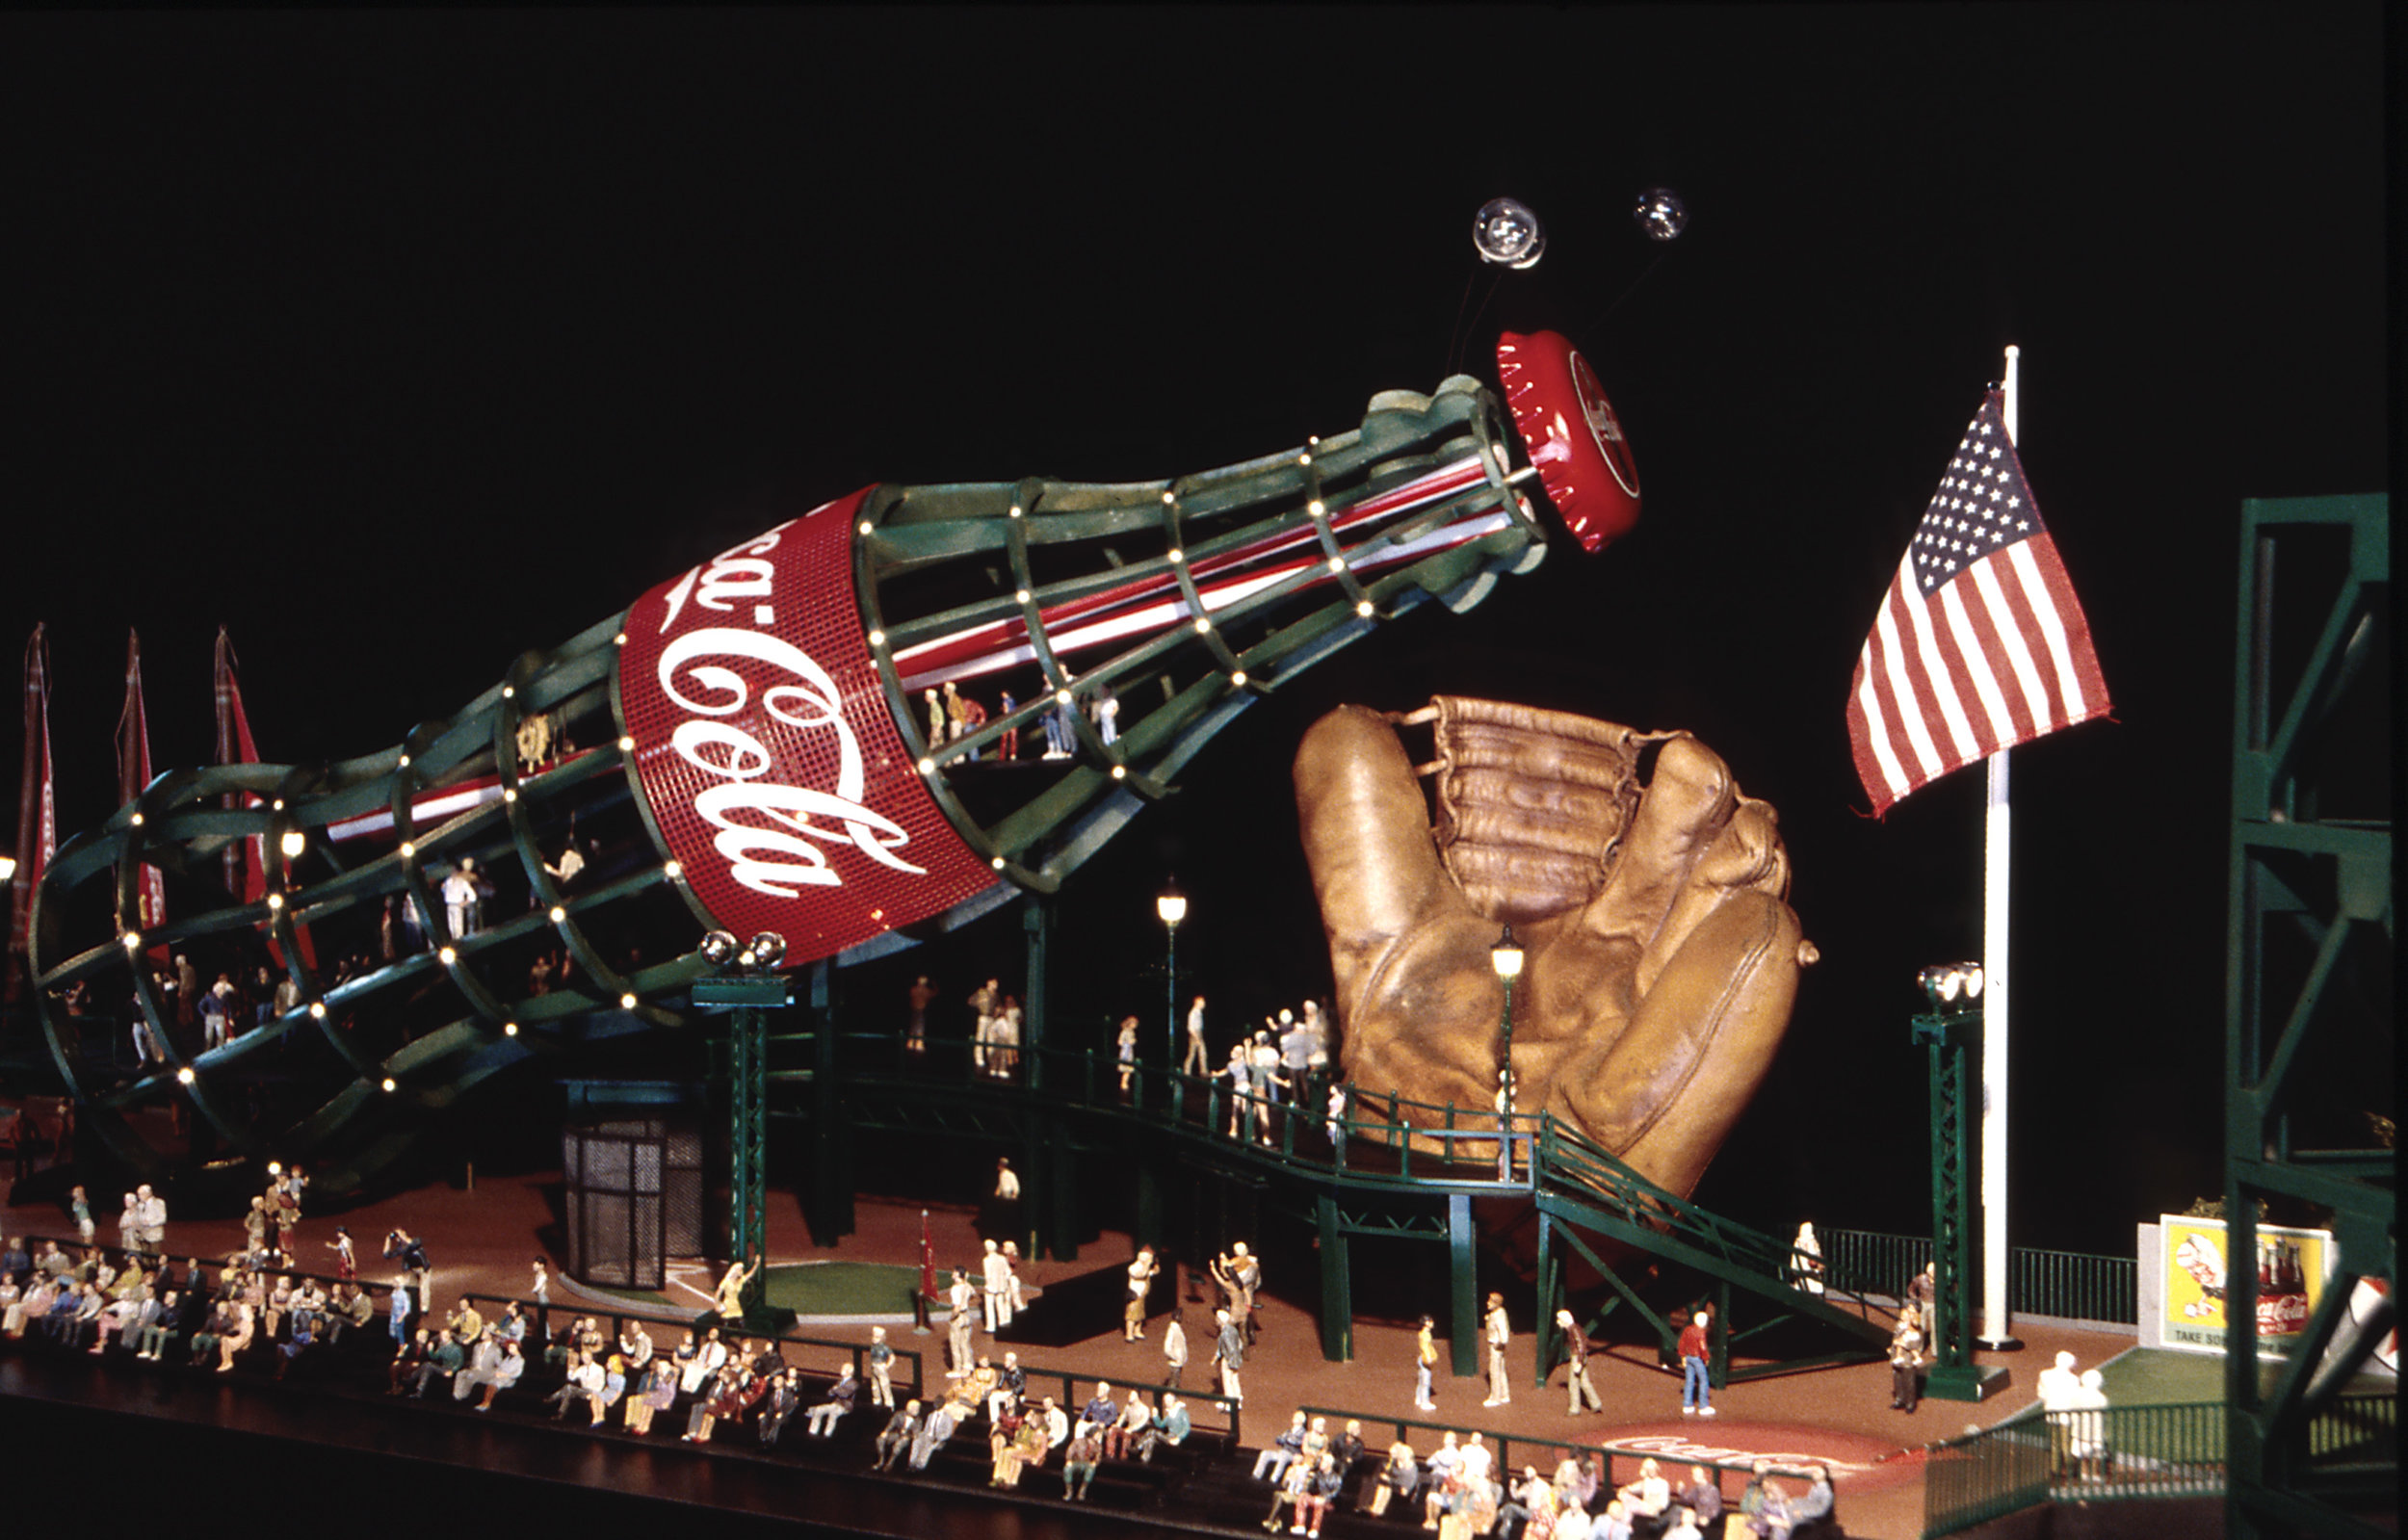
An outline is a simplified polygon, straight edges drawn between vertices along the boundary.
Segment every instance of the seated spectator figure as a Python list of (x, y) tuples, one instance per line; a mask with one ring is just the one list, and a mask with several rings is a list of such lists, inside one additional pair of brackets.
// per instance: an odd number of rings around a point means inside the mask
[(647, 1360), (633, 1394), (627, 1397), (623, 1423), (630, 1433), (641, 1435), (648, 1432), (654, 1417), (671, 1407), (678, 1393), (680, 1370), (673, 1360), (656, 1355)]
[(876, 1455), (872, 1469), (886, 1472), (907, 1451), (920, 1427), (922, 1420), (922, 1402), (912, 1398), (893, 1414), (876, 1441)]
[(1135, 1456), (1141, 1463), (1149, 1463), (1159, 1448), (1167, 1447), (1175, 1449), (1182, 1445), (1191, 1430), (1191, 1420), (1184, 1402), (1176, 1396), (1166, 1392), (1163, 1395), (1161, 1409), (1151, 1420), (1149, 1425), (1135, 1438)]
[(768, 1390), (761, 1400), (758, 1421), (759, 1441), (763, 1448), (774, 1447), (781, 1435), (783, 1428), (801, 1399), (798, 1371), (792, 1368), (783, 1368), (770, 1378)]
[(1725, 1510), (1717, 1474), (1701, 1466), (1693, 1466), (1690, 1473), (1690, 1481), (1679, 1494), (1677, 1501), (1690, 1509), (1698, 1529), (1709, 1534), (1717, 1533)]
[(734, 1410), (741, 1411), (746, 1370), (738, 1364), (724, 1362), (690, 1410), (687, 1431), (681, 1437), (681, 1442), (709, 1443), (717, 1422)]
[(1838, 1534), (1840, 1528), (1835, 1510), (1836, 1498), (1827, 1467), (1818, 1466), (1813, 1470), (1808, 1490), (1790, 1504), (1791, 1529), (1792, 1540), (1806, 1540)]
[(1091, 1422), (1081, 1420), (1065, 1449), (1063, 1470), (1064, 1499), (1071, 1501), (1083, 1501), (1087, 1500), (1095, 1468), (1103, 1456), (1101, 1434)]
[(255, 1318), (250, 1304), (239, 1301), (233, 1304), (230, 1329), (220, 1336), (218, 1344), (219, 1357), (218, 1372), (230, 1372), (235, 1354), (251, 1345), (256, 1334)]
[(1000, 1488), (1017, 1486), (1022, 1460), (1019, 1440), (1021, 1431), (1027, 1421), (1015, 1401), (1004, 1401), (992, 1417), (989, 1440), (991, 1455), (990, 1487)]
[(632, 1370), (649, 1365), (655, 1354), (655, 1344), (641, 1321), (630, 1319), (622, 1325), (618, 1340), (618, 1352)]
[(1676, 1502), (1673, 1507), (1668, 1525), (1662, 1532), (1662, 1540), (1703, 1540), (1703, 1534), (1698, 1527), (1694, 1510), (1684, 1504)]
[(138, 1360), (161, 1361), (165, 1353), (181, 1337), (184, 1318), (184, 1302), (182, 1293), (170, 1288), (159, 1295), (155, 1308), (141, 1324), (136, 1344)]
[(1766, 1474), (1768, 1462), (1759, 1461), (1755, 1476), (1742, 1496), (1741, 1511), (1749, 1532), (1759, 1540), (1788, 1540), (1792, 1532), (1793, 1515), (1787, 1494), (1780, 1482)]
[(1636, 1478), (1620, 1488), (1617, 1494), (1636, 1531), (1652, 1534), (1660, 1529), (1671, 1504), (1671, 1494), (1668, 1481), (1662, 1475), (1658, 1462), (1653, 1457), (1642, 1460)]
[(1127, 1459), (1135, 1456), (1137, 1438), (1151, 1429), (1153, 1415), (1137, 1389), (1131, 1388), (1116, 1423), (1105, 1431), (1104, 1440), (1107, 1458)]
[(408, 1395), (413, 1398), (424, 1398), (429, 1386), (439, 1381), (447, 1382), (465, 1366), (467, 1358), (466, 1349), (456, 1341), (447, 1327), (438, 1330), (434, 1341), (424, 1358), (408, 1376)]
[(405, 1395), (406, 1384), (428, 1359), (433, 1345), (433, 1335), (428, 1327), (420, 1326), (412, 1339), (403, 1344), (390, 1362), (388, 1396)]
[(687, 1396), (699, 1396), (726, 1363), (727, 1349), (720, 1340), (719, 1328), (711, 1327), (703, 1330), (699, 1336), (691, 1331), (687, 1342), (680, 1344), (675, 1354), (680, 1373), (679, 1392)]
[(852, 1411), (861, 1386), (851, 1364), (848, 1363), (830, 1387), (824, 1399), (813, 1408), (807, 1420), (806, 1435), (818, 1438), (832, 1438), (841, 1420)]
[[(447, 1327), (456, 1342), (461, 1344), (465, 1357), (464, 1365), (453, 1377), (452, 1390), (455, 1400), (466, 1401), (488, 1382), (499, 1368), (503, 1355), (502, 1344), (491, 1331), (484, 1331), (473, 1337), (465, 1336), (457, 1326)], [(451, 1319), (458, 1320), (457, 1310)]]
[(1100, 1444), (1106, 1432), (1116, 1424), (1120, 1414), (1118, 1405), (1112, 1398), (1112, 1388), (1108, 1383), (1098, 1382), (1094, 1396), (1082, 1407), (1081, 1420), (1095, 1428)]
[(546, 1398), (546, 1404), (557, 1405), (556, 1420), (565, 1420), (573, 1406), (582, 1408), (588, 1412), (589, 1425), (598, 1425), (602, 1420), (601, 1393), (607, 1380), (607, 1371), (601, 1364), (581, 1351), (572, 1360), (563, 1385)]
[(1325, 1449), (1313, 1457), (1311, 1471), (1297, 1497), (1292, 1534), (1299, 1533), (1317, 1540), (1329, 1506), (1343, 1486), (1344, 1476), (1333, 1454)]
[(935, 1453), (941, 1450), (954, 1435), (957, 1423), (953, 1403), (948, 1401), (939, 1403), (928, 1413), (912, 1442), (909, 1463), (913, 1471), (923, 1471)]
[(1302, 1514), (1305, 1498), (1312, 1485), (1317, 1460), (1304, 1458), (1299, 1452), (1282, 1467), (1270, 1509), (1262, 1526), (1267, 1532), (1276, 1532), (1280, 1527), (1283, 1510), (1293, 1518), (1292, 1533), (1303, 1533)]
[(316, 1344), (318, 1316), (309, 1312), (295, 1312), (291, 1318), (287, 1340), (276, 1347), (279, 1357), (275, 1373), (276, 1379), (282, 1380), (301, 1355)]
[(1292, 1464), (1302, 1455), (1307, 1430), (1305, 1413), (1298, 1411), (1293, 1414), (1290, 1426), (1279, 1434), (1272, 1445), (1260, 1452), (1252, 1473), (1253, 1478), (1278, 1484)]
[(484, 1384), (484, 1393), (475, 1409), (480, 1412), (490, 1411), (499, 1393), (514, 1386), (523, 1374), (525, 1360), (516, 1343), (501, 1344), (502, 1355), (490, 1377)]
[(1008, 1484), (1016, 1487), (1025, 1472), (1032, 1470), (1041, 1471), (1050, 1449), (1049, 1425), (1038, 1407), (1031, 1406), (1021, 1416), (1014, 1436), (1016, 1459)]
[(1385, 1463), (1367, 1492), (1359, 1510), (1374, 1516), (1383, 1516), (1392, 1500), (1400, 1499), (1409, 1505), (1419, 1485), (1420, 1472), (1415, 1453), (1408, 1444), (1399, 1441), (1390, 1447)]

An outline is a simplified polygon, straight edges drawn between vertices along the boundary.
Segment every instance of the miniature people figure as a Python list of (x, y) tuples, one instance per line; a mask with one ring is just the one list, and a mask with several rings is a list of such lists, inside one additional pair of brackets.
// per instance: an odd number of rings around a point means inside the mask
[(1203, 1076), (1211, 1071), (1205, 1036), (1205, 1019), (1206, 996), (1197, 993), (1194, 997), (1187, 1021), (1187, 1043), (1186, 1056), (1182, 1065), (1182, 1074), (1190, 1076)]
[(1917, 1327), (1917, 1315), (1909, 1309), (1901, 1313), (1889, 1350), (1889, 1360), (1893, 1372), (1893, 1408), (1912, 1413), (1920, 1398), (1923, 1339)]
[(1243, 1392), (1240, 1376), (1244, 1355), (1244, 1338), (1227, 1309), (1217, 1309), (1215, 1316), (1217, 1328), (1214, 1359), (1220, 1370), (1221, 1395), (1243, 1406)]
[(1276, 1437), (1273, 1443), (1261, 1451), (1252, 1471), (1252, 1479), (1278, 1483), (1292, 1463), (1302, 1454), (1307, 1429), (1306, 1413), (1298, 1411), (1292, 1413), (1291, 1424)]
[(798, 1370), (787, 1367), (771, 1375), (769, 1388), (761, 1402), (757, 1423), (758, 1441), (764, 1449), (774, 1447), (780, 1437), (784, 1426), (799, 1404), (800, 1398)]
[(1239, 1137), (1242, 1121), (1250, 1116), (1249, 1104), (1251, 1069), (1248, 1042), (1242, 1039), (1231, 1047), (1227, 1065), (1213, 1078), (1226, 1078), (1231, 1082), (1228, 1124), (1225, 1132), (1227, 1138)]
[(1617, 1496), (1635, 1526), (1644, 1523), (1653, 1527), (1655, 1521), (1666, 1515), (1671, 1501), (1669, 1483), (1662, 1475), (1658, 1461), (1650, 1457), (1642, 1460), (1636, 1478), (1619, 1489)]
[(624, 1419), (628, 1431), (641, 1435), (648, 1432), (654, 1416), (672, 1407), (678, 1391), (679, 1375), (673, 1361), (657, 1355), (650, 1358), (639, 1393), (628, 1397)]
[(81, 1241), (89, 1246), (94, 1239), (95, 1228), (85, 1188), (78, 1185), (71, 1188), (69, 1207), (71, 1219)]
[(1093, 715), (1099, 740), (1108, 746), (1116, 741), (1119, 704), (1109, 683), (1099, 684), (1093, 699)]
[(1118, 1075), (1117, 1095), (1124, 1104), (1131, 1099), (1131, 1086), (1136, 1068), (1136, 1054), (1139, 1019), (1134, 1015), (1127, 1015), (1120, 1023), (1115, 1042), (1115, 1061)]
[(477, 903), (480, 890), (476, 877), (473, 858), (464, 856), (441, 883), (441, 895), (445, 902), (450, 936), (455, 940), (465, 938), (475, 930)]
[(1415, 1405), (1418, 1410), (1433, 1412), (1436, 1408), (1431, 1398), (1432, 1377), (1438, 1357), (1434, 1343), (1434, 1320), (1426, 1314), (1420, 1318), (1416, 1343), (1416, 1373)]
[(813, 1408), (807, 1421), (806, 1432), (809, 1437), (833, 1438), (837, 1423), (854, 1408), (860, 1387), (851, 1363), (846, 1363), (822, 1403)]
[(1911, 1280), (1907, 1293), (1908, 1300), (1920, 1316), (1919, 1326), (1926, 1344), (1933, 1341), (1933, 1318), (1936, 1293), (1936, 1264), (1926, 1264), (1925, 1267)]
[(948, 1297), (951, 1310), (949, 1320), (949, 1349), (952, 1366), (947, 1374), (948, 1379), (961, 1379), (971, 1370), (972, 1335), (976, 1322), (974, 1313), (979, 1297), (978, 1292), (971, 1284), (966, 1270), (955, 1269)]
[(168, 1216), (166, 1201), (157, 1195), (149, 1185), (144, 1184), (136, 1188), (137, 1211), (140, 1221), (141, 1249), (147, 1254), (158, 1254), (163, 1248)]
[(715, 1311), (724, 1321), (741, 1321), (746, 1315), (744, 1297), (747, 1287), (759, 1273), (763, 1265), (763, 1258), (756, 1253), (748, 1267), (741, 1261), (732, 1262), (717, 1287), (715, 1297)]
[(932, 1455), (949, 1442), (957, 1425), (957, 1416), (951, 1403), (941, 1403), (928, 1412), (913, 1438), (909, 1459), (910, 1469), (924, 1471)]
[(949, 718), (945, 704), (935, 688), (929, 688), (923, 692), (928, 723), (927, 744), (932, 748), (949, 741), (951, 736)]
[(1165, 1331), (1163, 1345), (1166, 1371), (1164, 1387), (1168, 1390), (1183, 1389), (1182, 1380), (1188, 1358), (1188, 1345), (1181, 1308), (1174, 1304)]
[(2102, 1480), (2107, 1455), (2105, 1412), (2109, 1402), (2104, 1392), (2104, 1371), (2094, 1368), (2081, 1374), (2079, 1390), (2072, 1398), (2070, 1451), (2084, 1481)]
[(994, 1240), (983, 1241), (984, 1251), (982, 1266), (983, 1282), (982, 1294), (985, 1329), (991, 1335), (1001, 1326), (1009, 1326), (1012, 1317), (1009, 1296), (1009, 1268)]
[(891, 1409), (895, 1406), (891, 1378), (895, 1353), (888, 1344), (886, 1329), (882, 1326), (874, 1326), (871, 1345), (867, 1354), (871, 1374), (872, 1405)]
[(1707, 1332), (1709, 1318), (1704, 1311), (1693, 1314), (1691, 1322), (1680, 1335), (1677, 1350), (1682, 1360), (1684, 1376), (1683, 1415), (1716, 1415), (1711, 1403), (1708, 1366), (1709, 1345)]
[(1391, 1446), (1384, 1465), (1358, 1510), (1375, 1517), (1383, 1515), (1392, 1500), (1401, 1499), (1409, 1505), (1420, 1479), (1415, 1454), (1409, 1444), (1400, 1441)]
[(1008, 1239), (1002, 1242), (1001, 1252), (1007, 1267), (1007, 1293), (1011, 1312), (1015, 1316), (1027, 1312), (1023, 1281), (1019, 1272), (1020, 1254), (1015, 1240)]
[(1821, 1250), (1811, 1221), (1802, 1222), (1793, 1242), (1791, 1263), (1795, 1288), (1814, 1295), (1819, 1295), (1823, 1292)]
[(1835, 1508), (1835, 1495), (1827, 1467), (1819, 1466), (1814, 1469), (1808, 1490), (1789, 1505), (1790, 1532), (1819, 1526), (1832, 1518)]
[(140, 1252), (139, 1220), (136, 1208), (137, 1199), (132, 1191), (124, 1192), (121, 1211), (118, 1222), (120, 1249), (130, 1254)]
[(549, 1275), (546, 1258), (538, 1256), (533, 1259), (529, 1298), (538, 1305), (549, 1305), (548, 1294)]
[(1067, 1501), (1086, 1501), (1094, 1471), (1102, 1456), (1101, 1434), (1089, 1424), (1082, 1423), (1072, 1437), (1066, 1449), (1063, 1468), (1064, 1497)]
[(1587, 1363), (1593, 1347), (1568, 1309), (1558, 1309), (1555, 1322), (1563, 1336), (1570, 1415), (1577, 1416), (1583, 1411), (1583, 1399), (1584, 1395), (1590, 1409), (1603, 1411), (1602, 1399), (1591, 1381)]
[[(1016, 761), (1019, 730), (1016, 726), (1007, 726), (1001, 729), (996, 747), (996, 756), (999, 761)], [(1010, 690), (1004, 690), (1000, 695), (998, 717), (1008, 719), (1018, 708), (1016, 697)]]
[(1510, 1398), (1506, 1373), (1506, 1351), (1510, 1339), (1510, 1327), (1502, 1293), (1492, 1292), (1488, 1297), (1484, 1327), (1488, 1350), (1489, 1396), (1482, 1405), (1491, 1408), (1509, 1403)]
[(2061, 1350), (2055, 1354), (2053, 1367), (2038, 1373), (2036, 1386), (2039, 1401), (2051, 1430), (2052, 1459), (2052, 1477), (2062, 1477), (2069, 1471), (2072, 1411), (2081, 1387), (2075, 1369), (2076, 1357), (2072, 1352)]
[(925, 1057), (927, 1046), (927, 1010), (938, 993), (928, 976), (919, 976), (908, 990), (909, 1012), (903, 1048), (905, 1054), (915, 1060)]
[(915, 1398), (907, 1401), (902, 1409), (894, 1414), (877, 1439), (873, 1470), (887, 1471), (907, 1450), (919, 1429), (922, 1419), (922, 1402)]
[(1160, 1270), (1151, 1245), (1141, 1245), (1127, 1271), (1128, 1280), (1124, 1309), (1124, 1340), (1131, 1343), (1143, 1341), (1147, 1299), (1153, 1280)]
[(1692, 1466), (1689, 1484), (1679, 1494), (1678, 1501), (1689, 1510), (1700, 1531), (1719, 1532), (1719, 1524), (1725, 1508), (1717, 1474), (1702, 1466)]

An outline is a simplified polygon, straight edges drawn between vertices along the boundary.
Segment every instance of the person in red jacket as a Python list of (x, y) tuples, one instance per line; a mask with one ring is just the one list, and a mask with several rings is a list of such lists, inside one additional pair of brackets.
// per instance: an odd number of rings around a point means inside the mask
[(1694, 1314), (1690, 1324), (1683, 1329), (1678, 1341), (1678, 1352), (1682, 1361), (1684, 1373), (1683, 1415), (1714, 1416), (1714, 1408), (1711, 1405), (1708, 1370), (1709, 1346), (1707, 1334), (1708, 1317), (1703, 1311)]

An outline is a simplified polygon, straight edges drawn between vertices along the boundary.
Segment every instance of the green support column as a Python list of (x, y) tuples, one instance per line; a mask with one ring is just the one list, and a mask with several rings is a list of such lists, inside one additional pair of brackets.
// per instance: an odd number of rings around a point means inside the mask
[(1164, 1214), (1163, 1182), (1155, 1160), (1149, 1157), (1137, 1163), (1137, 1197), (1134, 1240), (1140, 1245), (1153, 1244), (1159, 1252), (1167, 1249)]
[(851, 1190), (844, 1168), (844, 1131), (841, 1125), (839, 1079), (836, 1068), (836, 1027), (833, 1011), (828, 1008), (828, 963), (824, 960), (813, 965), (808, 988), (813, 1019), (813, 1057), (810, 1173), (805, 1203), (807, 1227), (814, 1245), (832, 1248), (850, 1226)]
[(2002, 1367), (1974, 1364), (1971, 1300), (1973, 1251), (1971, 1133), (1977, 1107), (1977, 1092), (1971, 1066), (1979, 1043), (1982, 1019), (1978, 1007), (1913, 1017), (1910, 1035), (1929, 1049), (1929, 1104), (1935, 1314), (1925, 1395), (1933, 1399), (1977, 1401), (2005, 1387), (2009, 1375)]
[(1054, 1260), (1071, 1262), (1078, 1260), (1080, 1228), (1076, 1171), (1066, 1127), (1059, 1120), (1047, 1120), (1044, 1195), (1042, 1199), (1051, 1232), (1047, 1248)]
[(1533, 1386), (1544, 1389), (1560, 1349), (1560, 1339), (1555, 1320), (1560, 1290), (1553, 1250), (1553, 1219), (1542, 1210), (1538, 1214), (1537, 1260), (1536, 1264)]
[(1053, 913), (1052, 900), (1043, 895), (1030, 894), (1022, 901), (1022, 920), (1026, 949), (1026, 960), (1023, 997), (1022, 1054), (1027, 1087), (1033, 1092), (1045, 1090), (1047, 1081), (1045, 1049), (1050, 1003), (1050, 940)]
[[(698, 1008), (730, 1008), (725, 1063), (730, 1124), (729, 1246), (732, 1259), (744, 1263), (762, 1256), (766, 1249), (766, 1095), (767, 1010), (789, 1004), (788, 986), (781, 978), (737, 973), (705, 977), (693, 985), (693, 1002)], [(744, 1291), (745, 1316), (748, 1322), (763, 1316), (762, 1279), (754, 1278)]]
[(1478, 1300), (1476, 1238), (1469, 1194), (1457, 1193), (1449, 1196), (1448, 1234), (1451, 1296), (1452, 1370), (1455, 1377), (1478, 1377), (1480, 1373), (1481, 1325)]
[(1714, 1288), (1714, 1307), (1709, 1334), (1709, 1384), (1713, 1390), (1721, 1390), (1727, 1385), (1729, 1374), (1730, 1316), (1731, 1300), (1730, 1285), (1727, 1280), (1717, 1279)]
[(1322, 1293), (1322, 1345), (1325, 1361), (1346, 1362), (1352, 1360), (1350, 1287), (1350, 1263), (1348, 1235), (1342, 1225), (1335, 1194), (1323, 1193), (1317, 1201)]

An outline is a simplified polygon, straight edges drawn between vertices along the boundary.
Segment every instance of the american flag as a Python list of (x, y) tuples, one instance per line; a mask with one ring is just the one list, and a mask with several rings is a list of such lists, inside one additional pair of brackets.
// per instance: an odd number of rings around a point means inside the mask
[(2084, 616), (2005, 430), (2002, 393), (1993, 389), (1964, 435), (1896, 574), (1856, 665), (1846, 715), (1853, 758), (1877, 814), (1928, 782), (1995, 752), (2107, 713), (2111, 707)]

